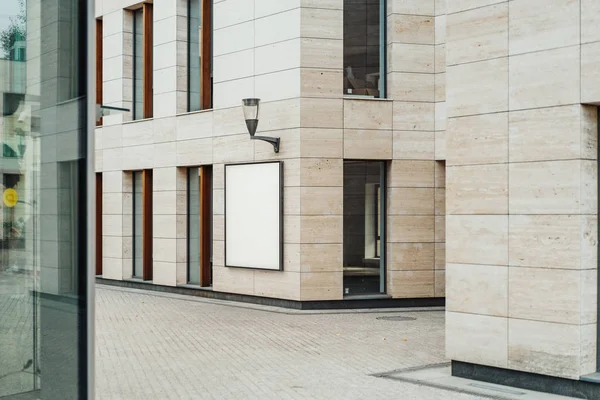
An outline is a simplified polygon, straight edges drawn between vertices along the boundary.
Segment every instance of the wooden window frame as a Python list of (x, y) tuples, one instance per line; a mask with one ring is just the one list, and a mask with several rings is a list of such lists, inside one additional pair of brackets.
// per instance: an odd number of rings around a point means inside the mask
[(200, 69), (201, 77), (200, 81), (201, 83), (200, 93), (201, 97), (201, 109), (212, 109), (212, 0), (201, 0), (201, 34), (200, 39), (201, 47), (200, 51), (201, 57), (201, 65)]
[(95, 187), (96, 191), (96, 206), (95, 221), (96, 225), (95, 256), (95, 271), (96, 275), (102, 275), (103, 271), (103, 197), (103, 177), (102, 173), (96, 173), (96, 183)]
[(212, 285), (211, 250), (212, 234), (211, 236), (212, 220), (212, 165), (208, 166), (202, 166), (199, 168), (200, 174), (199, 178), (200, 180), (200, 287), (207, 287)]
[[(103, 23), (102, 19), (96, 19), (96, 105), (102, 105), (103, 101), (103, 36)], [(103, 123), (102, 118), (96, 122), (96, 126), (101, 126)]]

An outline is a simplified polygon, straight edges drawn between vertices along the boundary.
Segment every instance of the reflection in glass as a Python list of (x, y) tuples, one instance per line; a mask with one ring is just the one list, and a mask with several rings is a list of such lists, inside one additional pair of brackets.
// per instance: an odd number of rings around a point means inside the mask
[(194, 284), (200, 284), (200, 237), (201, 233), (200, 216), (200, 168), (188, 168), (188, 214), (188, 282)]
[(133, 119), (144, 119), (144, 106), (143, 61), (143, 10), (141, 7), (140, 9), (133, 11), (133, 72), (134, 82), (133, 101), (134, 105), (133, 114)]
[(200, 90), (201, 84), (201, 71), (200, 48), (201, 26), (201, 0), (190, 0), (188, 3), (188, 77), (188, 111), (196, 111), (201, 109), (201, 94)]
[(2, 146), (0, 158), (0, 218), (2, 225), (0, 232), (0, 398), (64, 399), (86, 398), (87, 388), (87, 280), (86, 260), (88, 249), (86, 239), (87, 226), (86, 193), (87, 118), (86, 79), (86, 41), (79, 38), (86, 29), (87, 1), (55, 0), (53, 7), (40, 0), (2, 0), (0, 10), (0, 139)]
[(133, 277), (141, 279), (143, 278), (143, 171), (134, 171), (133, 174)]
[(344, 295), (385, 292), (384, 277), (385, 261), (381, 256), (386, 238), (382, 235), (385, 231), (384, 224), (385, 216), (382, 212), (385, 208), (383, 202), (385, 195), (385, 163), (377, 161), (362, 161), (344, 160), (344, 194), (343, 205), (344, 213), (343, 228), (344, 232), (343, 261)]
[(344, 0), (344, 94), (351, 95), (362, 95), (372, 97), (383, 97), (383, 84), (385, 77), (382, 69), (385, 63), (380, 62), (385, 52), (385, 40), (382, 29), (385, 25), (385, 0)]

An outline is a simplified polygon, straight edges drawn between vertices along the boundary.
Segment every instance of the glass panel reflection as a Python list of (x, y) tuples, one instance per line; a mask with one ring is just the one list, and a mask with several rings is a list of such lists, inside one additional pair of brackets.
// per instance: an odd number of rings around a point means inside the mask
[(2, 0), (0, 20), (0, 139), (3, 148), (0, 157), (0, 218), (3, 226), (0, 232), (0, 398), (39, 399), (85, 398), (87, 390), (86, 256), (87, 252), (86, 231), (86, 167), (87, 137), (86, 122), (86, 41), (79, 38), (86, 29), (86, 2), (74, 0)]
[(188, 171), (188, 279), (189, 283), (200, 284), (200, 211), (200, 168), (189, 168)]
[(133, 262), (133, 277), (141, 279), (143, 278), (143, 171), (135, 171), (133, 174), (133, 255), (134, 253)]

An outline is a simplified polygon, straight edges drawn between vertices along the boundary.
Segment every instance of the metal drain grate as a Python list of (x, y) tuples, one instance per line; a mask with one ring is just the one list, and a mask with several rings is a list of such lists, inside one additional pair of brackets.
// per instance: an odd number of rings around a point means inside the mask
[(417, 319), (415, 317), (397, 316), (383, 316), (381, 317), (380, 317), (375, 318), (379, 320), (394, 321), (412, 321)]

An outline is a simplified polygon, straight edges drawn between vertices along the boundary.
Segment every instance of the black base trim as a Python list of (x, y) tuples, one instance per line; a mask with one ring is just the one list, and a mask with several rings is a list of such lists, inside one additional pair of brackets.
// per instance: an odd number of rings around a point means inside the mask
[(300, 310), (352, 309), (377, 308), (398, 308), (421, 307), (439, 307), (445, 305), (445, 298), (425, 298), (403, 299), (384, 298), (366, 299), (329, 300), (321, 301), (299, 301), (255, 296), (215, 291), (211, 289), (194, 288), (182, 286), (173, 287), (139, 282), (127, 280), (125, 281), (107, 279), (96, 277), (96, 283), (106, 285), (131, 288), (186, 295), (215, 299), (248, 303), (269, 306)]
[(588, 382), (580, 380), (575, 380), (507, 369), (487, 366), (452, 360), (451, 365), (452, 375), (458, 377), (524, 389), (583, 399), (600, 399), (600, 384)]

